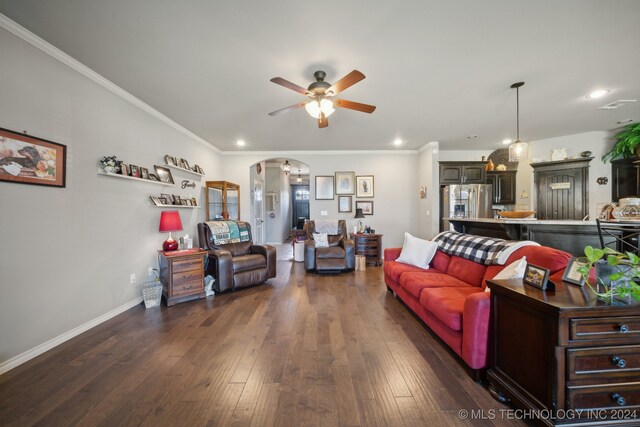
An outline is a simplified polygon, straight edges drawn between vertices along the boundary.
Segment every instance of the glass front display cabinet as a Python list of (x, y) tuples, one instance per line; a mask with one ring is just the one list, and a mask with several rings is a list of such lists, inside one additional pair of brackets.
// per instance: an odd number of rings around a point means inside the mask
[(206, 188), (207, 221), (222, 219), (240, 220), (240, 186), (231, 182), (223, 181), (206, 181)]

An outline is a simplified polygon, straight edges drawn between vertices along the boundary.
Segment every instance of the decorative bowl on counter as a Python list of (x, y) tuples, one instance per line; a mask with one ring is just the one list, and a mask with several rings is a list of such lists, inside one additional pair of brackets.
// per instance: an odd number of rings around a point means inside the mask
[(536, 213), (534, 212), (536, 211), (501, 211), (497, 213), (500, 216), (506, 218), (516, 219), (520, 219), (528, 217)]

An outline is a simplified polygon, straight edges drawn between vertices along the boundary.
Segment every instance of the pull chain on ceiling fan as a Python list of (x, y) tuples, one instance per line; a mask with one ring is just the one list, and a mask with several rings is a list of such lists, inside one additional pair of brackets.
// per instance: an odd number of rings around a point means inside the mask
[(367, 113), (372, 113), (376, 108), (375, 106), (334, 98), (334, 96), (352, 86), (365, 78), (365, 75), (355, 69), (333, 85), (324, 81), (326, 74), (324, 71), (316, 71), (314, 74), (316, 81), (310, 84), (307, 89), (279, 77), (272, 78), (270, 81), (309, 97), (311, 100), (306, 102), (302, 102), (269, 113), (269, 115), (274, 116), (296, 109), (304, 107), (308, 114), (317, 119), (319, 128), (329, 127), (327, 118), (335, 111), (335, 107), (350, 109)]

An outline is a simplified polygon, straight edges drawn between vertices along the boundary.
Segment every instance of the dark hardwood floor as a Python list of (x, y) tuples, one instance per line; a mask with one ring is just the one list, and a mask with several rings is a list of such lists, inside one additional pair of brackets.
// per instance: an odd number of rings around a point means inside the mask
[(47, 426), (93, 425), (108, 426), (134, 425), (201, 426), (369, 426), (522, 425), (505, 420), (460, 420), (459, 411), (507, 409), (495, 401), (481, 384), (474, 383), (458, 362), (393, 295), (386, 292), (381, 267), (368, 267), (365, 271), (333, 276), (308, 275), (301, 264), (278, 260), (278, 276), (266, 285), (168, 307), (145, 310), (143, 304), (118, 316), (1, 376), (0, 381), (0, 426), (42, 425)]

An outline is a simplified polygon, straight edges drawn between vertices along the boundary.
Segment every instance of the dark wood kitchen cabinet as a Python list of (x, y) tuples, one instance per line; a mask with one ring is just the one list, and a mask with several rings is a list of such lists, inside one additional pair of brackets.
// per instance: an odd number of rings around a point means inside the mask
[(486, 183), (492, 185), (493, 195), (493, 204), (516, 204), (516, 175), (517, 171), (512, 170), (510, 171), (490, 171), (486, 172)]
[(589, 163), (594, 157), (570, 159), (565, 160), (535, 163), (530, 164), (534, 171), (534, 185), (536, 192), (536, 204), (537, 218), (543, 220), (556, 220), (565, 219), (582, 220), (588, 213), (589, 205), (588, 201)]
[(634, 157), (634, 158), (615, 160), (611, 162), (612, 172), (612, 202), (618, 202), (620, 198), (632, 197), (638, 197), (640, 194), (640, 159)]
[(484, 184), (486, 177), (485, 172), (486, 162), (480, 161), (456, 162), (439, 162), (439, 177), (440, 185), (459, 184)]

